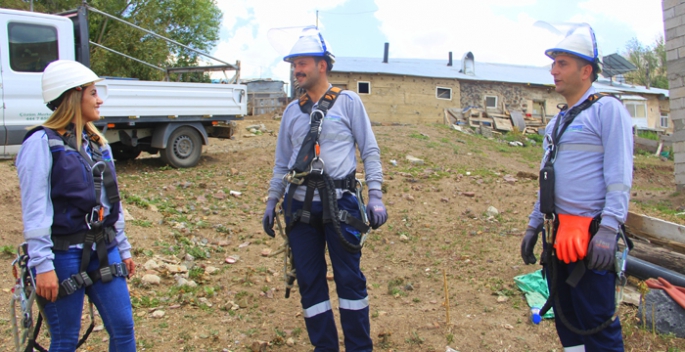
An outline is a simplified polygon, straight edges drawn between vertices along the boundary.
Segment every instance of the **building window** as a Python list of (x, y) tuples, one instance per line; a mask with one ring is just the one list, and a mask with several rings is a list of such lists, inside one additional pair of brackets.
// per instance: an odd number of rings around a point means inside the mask
[(629, 112), (632, 118), (647, 118), (646, 111), (646, 103), (639, 101), (624, 101), (624, 104)]
[(370, 82), (366, 81), (358, 81), (357, 84), (357, 90), (358, 94), (370, 94)]
[(57, 33), (54, 27), (30, 24), (18, 23), (9, 23), (8, 28), (10, 66), (12, 70), (20, 72), (42, 72), (49, 63), (58, 59), (58, 50)]
[(496, 96), (485, 96), (485, 102), (486, 108), (497, 108), (497, 100), (498, 100)]
[(669, 116), (667, 115), (661, 115), (660, 120), (660, 126), (663, 128), (668, 128), (669, 126)]
[(451, 88), (437, 87), (436, 90), (436, 95), (437, 99), (451, 100), (452, 98), (452, 90)]

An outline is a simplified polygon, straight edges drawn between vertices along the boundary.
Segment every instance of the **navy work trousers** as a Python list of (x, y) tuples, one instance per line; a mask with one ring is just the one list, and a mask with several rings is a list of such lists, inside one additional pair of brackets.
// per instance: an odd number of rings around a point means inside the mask
[[(327, 246), (332, 265), (339, 302), (339, 310), (346, 352), (373, 351), (373, 345), (370, 336), (369, 308), (365, 277), (360, 269), (361, 252), (351, 253), (344, 248), (332, 224), (325, 224), (323, 234), (318, 228), (299, 222), (293, 226), (288, 235), (294, 261), (304, 317), (310, 340), (316, 351), (339, 351), (338, 335), (331, 306), (326, 275), (327, 267), (325, 252)], [(360, 215), (356, 197), (346, 192), (338, 202), (339, 210), (346, 210), (353, 216), (359, 219)], [(360, 233), (345, 223), (340, 223), (344, 237), (349, 243), (360, 244)], [(311, 217), (323, 217), (322, 202), (312, 202)], [(292, 214), (302, 207), (303, 203), (293, 199), (292, 204)]]
[[(616, 274), (611, 271), (598, 271), (587, 269), (575, 288), (572, 287), (565, 282), (574, 270), (576, 263), (566, 264), (560, 260), (557, 264), (556, 283), (560, 306), (553, 305), (555, 316), (555, 323), (558, 335), (564, 347), (570, 347), (584, 345), (587, 352), (624, 351), (621, 326), (618, 316), (611, 325), (596, 334), (583, 336), (574, 333), (567, 328), (560, 319), (558, 311), (561, 310), (569, 322), (579, 330), (588, 330), (597, 327), (613, 316), (615, 309), (615, 286)], [(550, 262), (545, 267), (550, 294), (552, 291), (552, 266)]]

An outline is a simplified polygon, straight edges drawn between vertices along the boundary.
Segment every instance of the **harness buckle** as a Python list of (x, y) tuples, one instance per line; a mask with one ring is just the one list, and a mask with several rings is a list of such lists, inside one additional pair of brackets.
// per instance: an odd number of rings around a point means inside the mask
[(66, 295), (70, 295), (72, 294), (80, 288), (77, 283), (73, 278), (74, 277), (71, 277), (66, 279), (59, 285), (63, 288)]
[[(325, 163), (324, 162), (321, 158), (317, 156), (315, 159), (313, 159), (310, 165), (310, 168), (309, 173), (318, 172), (322, 175), (324, 172)], [(320, 164), (320, 168), (315, 168), (315, 163), (316, 163), (319, 162)]]
[(340, 222), (347, 223), (347, 219), (349, 215), (349, 212), (345, 210), (340, 210), (338, 214), (338, 218)]
[(108, 267), (103, 267), (99, 269), (101, 275), (101, 279), (103, 283), (107, 283), (113, 280), (112, 270), (110, 266), (106, 266)]
[(90, 278), (86, 272), (78, 272), (80, 273), (74, 274), (70, 277), (78, 284), (79, 288), (82, 287), (88, 287), (92, 285), (93, 283), (92, 279)]
[(113, 275), (117, 277), (127, 277), (128, 275), (128, 271), (124, 263), (117, 263), (112, 265), (113, 271), (114, 271)]

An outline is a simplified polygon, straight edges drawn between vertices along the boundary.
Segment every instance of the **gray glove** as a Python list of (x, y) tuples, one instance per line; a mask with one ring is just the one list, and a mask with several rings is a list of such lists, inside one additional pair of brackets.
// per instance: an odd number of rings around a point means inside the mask
[(534, 254), (534, 248), (538, 239), (538, 233), (535, 228), (529, 226), (526, 230), (524, 237), (521, 244), (521, 256), (525, 264), (535, 264), (537, 260)]
[(592, 270), (610, 270), (613, 268), (617, 243), (617, 231), (609, 228), (600, 226), (598, 231), (591, 240), (588, 251), (588, 268)]
[(273, 228), (274, 225), (275, 209), (278, 200), (273, 198), (269, 198), (267, 202), (266, 209), (262, 220), (264, 232), (271, 237), (275, 237), (275, 234)]

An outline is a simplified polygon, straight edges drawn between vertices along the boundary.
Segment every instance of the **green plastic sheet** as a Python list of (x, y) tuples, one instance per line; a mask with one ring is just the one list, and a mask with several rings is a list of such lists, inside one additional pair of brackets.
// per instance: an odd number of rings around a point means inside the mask
[[(542, 277), (542, 269), (541, 269), (531, 273), (514, 277), (514, 280), (517, 286), (524, 292), (528, 306), (533, 307), (542, 308), (549, 296), (549, 292), (546, 279)], [(553, 309), (550, 309), (542, 318), (550, 319), (554, 318)]]

